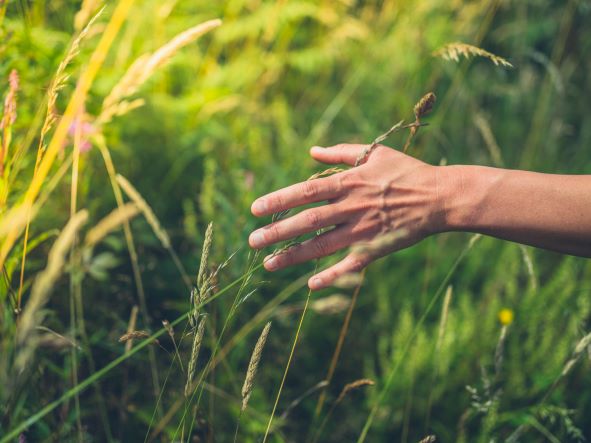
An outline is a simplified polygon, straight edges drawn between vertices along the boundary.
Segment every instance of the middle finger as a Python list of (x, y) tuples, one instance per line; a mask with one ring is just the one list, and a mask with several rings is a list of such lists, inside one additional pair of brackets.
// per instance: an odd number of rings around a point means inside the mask
[(280, 241), (288, 240), (307, 233), (331, 226), (343, 223), (351, 216), (337, 204), (330, 204), (305, 210), (291, 217), (279, 221), (266, 226), (253, 232), (249, 238), (249, 243), (252, 248), (260, 249)]

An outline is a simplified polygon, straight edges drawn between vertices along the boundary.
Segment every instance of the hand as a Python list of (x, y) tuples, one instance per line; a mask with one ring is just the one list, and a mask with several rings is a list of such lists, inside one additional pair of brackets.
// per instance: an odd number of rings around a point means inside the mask
[[(329, 286), (339, 277), (352, 272), (359, 272), (371, 262), (386, 254), (412, 245), (429, 235), (444, 230), (445, 220), (445, 209), (438, 195), (438, 168), (427, 164), (380, 144), (373, 150), (364, 164), (328, 177), (305, 181), (271, 193), (254, 201), (251, 210), (254, 216), (267, 216), (281, 211), (316, 202), (327, 201), (326, 205), (304, 210), (288, 218), (272, 223), (252, 233), (249, 238), (250, 247), (258, 249), (327, 227), (334, 228), (274, 256), (266, 257), (264, 266), (268, 271), (273, 271), (310, 260), (330, 255), (344, 248), (360, 243), (369, 242), (383, 235), (395, 233), (397, 239), (378, 251), (352, 252), (336, 264), (311, 277), (308, 284), (313, 291)], [(323, 163), (355, 165), (356, 160), (366, 146), (355, 144), (342, 144), (327, 148), (313, 147), (310, 152), (313, 158)]]

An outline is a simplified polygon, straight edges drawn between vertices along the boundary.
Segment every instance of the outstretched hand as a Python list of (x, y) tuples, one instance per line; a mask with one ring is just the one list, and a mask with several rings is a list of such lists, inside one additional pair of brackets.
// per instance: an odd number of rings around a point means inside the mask
[[(360, 271), (370, 263), (381, 256), (414, 244), (431, 234), (442, 231), (445, 224), (445, 209), (439, 197), (438, 184), (438, 167), (429, 165), (385, 146), (378, 145), (371, 153), (364, 164), (328, 177), (301, 182), (263, 196), (254, 201), (251, 208), (253, 215), (260, 217), (317, 202), (328, 202), (324, 205), (304, 210), (290, 217), (275, 222), (253, 232), (249, 238), (250, 247), (258, 249), (325, 228), (334, 228), (279, 253), (266, 258), (264, 267), (271, 272), (289, 266), (330, 255), (342, 249), (374, 240), (382, 235), (396, 234), (396, 240), (378, 251), (362, 250), (350, 252), (343, 260), (311, 277), (307, 285), (314, 291), (331, 285), (338, 278), (346, 274)], [(313, 147), (310, 152), (315, 160), (328, 164), (344, 164), (353, 166), (367, 145), (341, 144), (327, 148)]]

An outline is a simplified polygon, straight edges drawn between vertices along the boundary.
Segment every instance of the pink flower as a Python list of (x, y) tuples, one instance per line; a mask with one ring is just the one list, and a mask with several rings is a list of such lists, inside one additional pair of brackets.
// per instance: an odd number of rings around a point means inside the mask
[(80, 131), (80, 144), (79, 148), (81, 153), (87, 152), (93, 147), (89, 139), (92, 135), (96, 133), (96, 129), (94, 125), (88, 120), (84, 114), (82, 114), (74, 119), (68, 130), (69, 141), (73, 144), (77, 135), (77, 131)]

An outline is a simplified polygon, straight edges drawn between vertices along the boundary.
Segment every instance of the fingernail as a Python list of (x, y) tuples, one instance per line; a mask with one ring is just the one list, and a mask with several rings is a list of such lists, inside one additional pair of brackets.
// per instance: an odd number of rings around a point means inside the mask
[(322, 279), (318, 277), (315, 277), (311, 279), (310, 284), (311, 289), (317, 289), (321, 288), (323, 284), (323, 280)]
[(312, 146), (311, 149), (311, 151), (320, 151), (326, 149), (320, 146)]
[(263, 234), (260, 230), (254, 232), (250, 235), (249, 242), (251, 246), (255, 248), (259, 248), (263, 246), (264, 242), (264, 238)]
[(271, 257), (267, 260), (266, 258), (264, 262), (265, 264), (265, 268), (270, 271), (274, 271), (278, 266), (278, 260), (276, 256), (269, 256)]
[(264, 213), (267, 209), (267, 204), (265, 200), (261, 199), (257, 200), (255, 200), (255, 201), (252, 205), (252, 212), (260, 213)]

